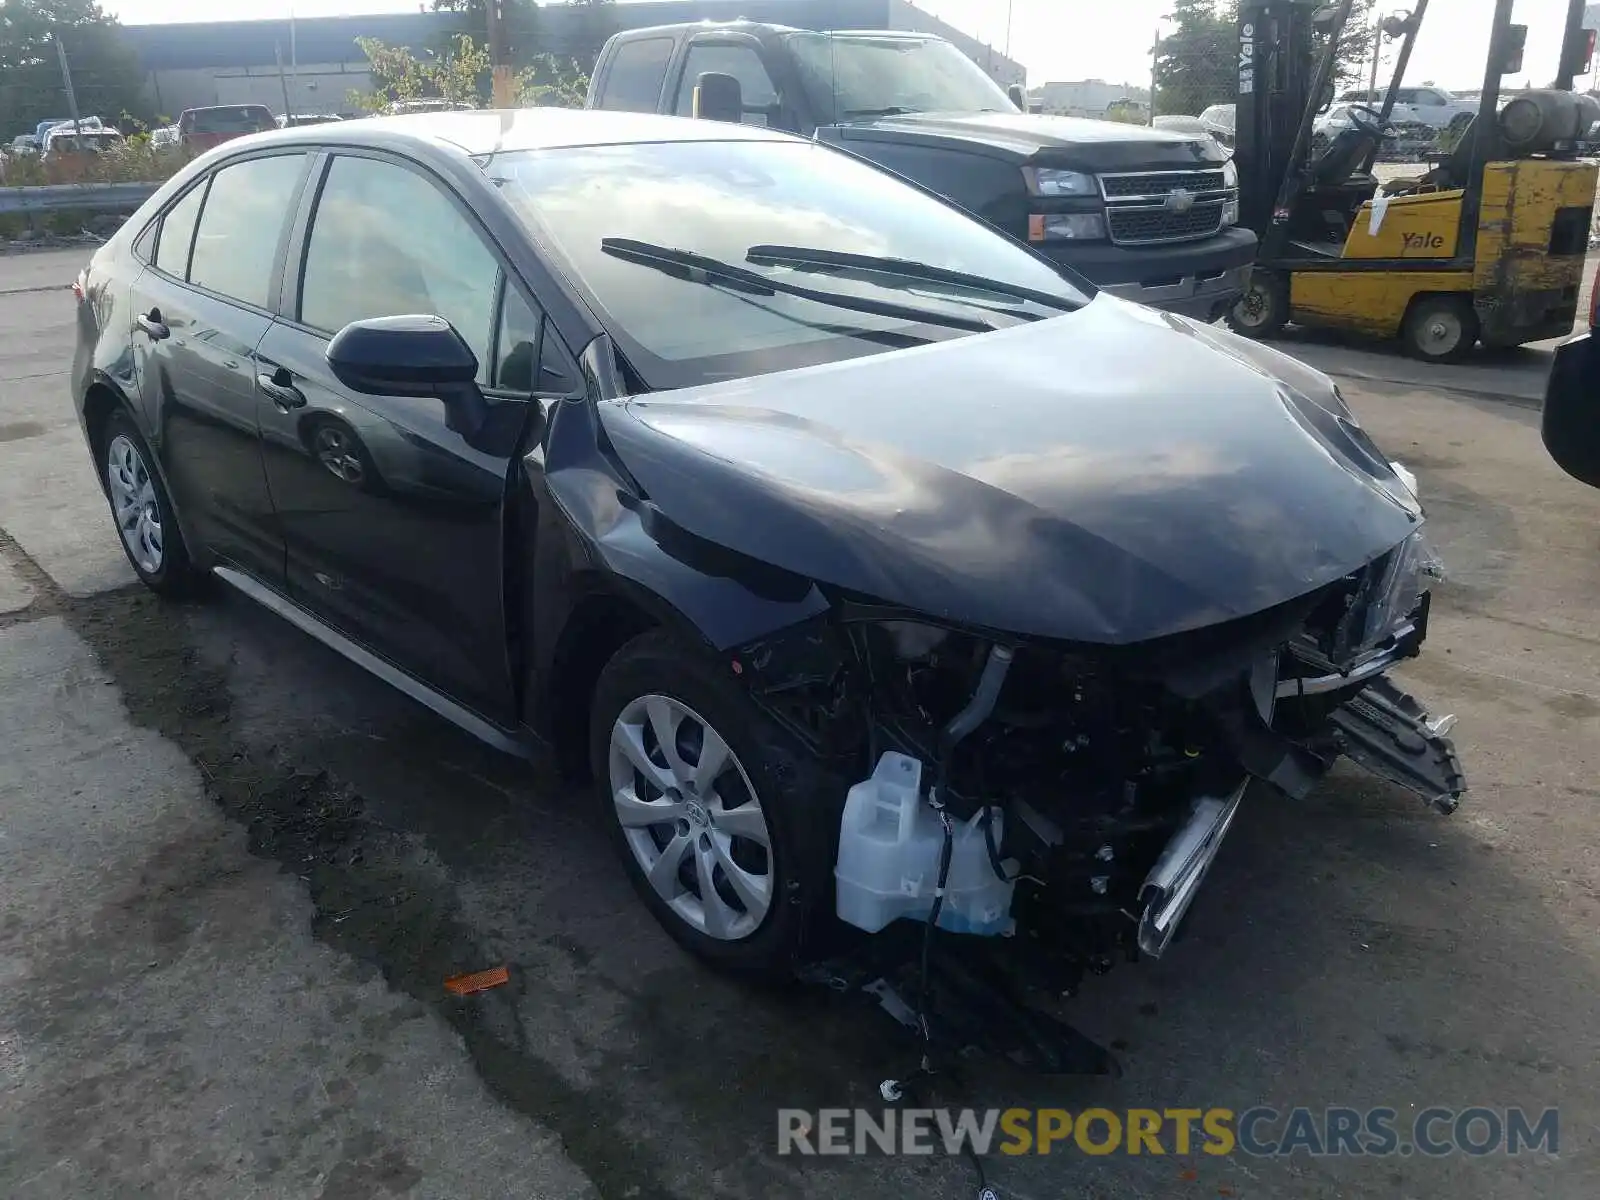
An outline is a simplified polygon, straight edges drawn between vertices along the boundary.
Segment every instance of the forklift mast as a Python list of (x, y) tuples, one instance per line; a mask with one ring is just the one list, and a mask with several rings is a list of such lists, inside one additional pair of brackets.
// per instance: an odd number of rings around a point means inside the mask
[(1309, 107), (1314, 109), (1310, 93), (1317, 66), (1313, 35), (1314, 19), (1327, 0), (1240, 0), (1238, 27), (1238, 90), (1234, 157), (1240, 177), (1241, 224), (1262, 234), (1270, 227), (1279, 190), (1287, 176), (1300, 167), (1293, 160), (1298, 133)]

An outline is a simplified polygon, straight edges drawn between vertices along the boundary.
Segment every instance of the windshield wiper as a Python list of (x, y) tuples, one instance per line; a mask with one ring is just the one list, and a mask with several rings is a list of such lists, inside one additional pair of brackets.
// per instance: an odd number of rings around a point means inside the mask
[(790, 295), (832, 307), (884, 317), (934, 325), (971, 332), (992, 332), (997, 327), (989, 322), (947, 313), (841, 293), (818, 290), (768, 277), (759, 272), (690, 251), (625, 238), (604, 238), (600, 243), (603, 252), (630, 262), (665, 272), (687, 281), (757, 295)]
[[(759, 245), (749, 248), (746, 254), (747, 261), (802, 268), (844, 268), (948, 285), (1031, 302), (1060, 311), (1072, 311), (1082, 306), (1079, 301), (973, 274), (943, 268), (907, 259), (866, 255), (815, 248), (779, 245)], [(1010, 313), (1023, 318), (1031, 314)]]

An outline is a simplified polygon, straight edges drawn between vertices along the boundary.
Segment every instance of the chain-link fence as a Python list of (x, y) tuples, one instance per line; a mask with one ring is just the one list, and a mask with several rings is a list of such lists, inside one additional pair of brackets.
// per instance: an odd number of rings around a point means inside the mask
[[(1242, 21), (1236, 0), (1175, 0), (1154, 49), (1150, 111), (1155, 123), (1202, 128), (1228, 144), (1233, 140), (1241, 73), (1266, 31), (1255, 29), (1247, 16)], [(1333, 69), (1312, 127), (1312, 148), (1322, 147), (1351, 125), (1347, 110), (1352, 103), (1381, 107), (1390, 85), (1400, 47), (1400, 31), (1391, 24), (1386, 32), (1382, 17), (1393, 14), (1377, 0), (1355, 0), (1336, 41)], [(1379, 163), (1415, 164), (1454, 148), (1474, 113), (1476, 96), (1457, 96), (1431, 85), (1405, 87), (1392, 114), (1392, 134), (1379, 146)], [(1310, 43), (1310, 58), (1300, 66), (1308, 81), (1328, 43), (1328, 34), (1316, 33)]]

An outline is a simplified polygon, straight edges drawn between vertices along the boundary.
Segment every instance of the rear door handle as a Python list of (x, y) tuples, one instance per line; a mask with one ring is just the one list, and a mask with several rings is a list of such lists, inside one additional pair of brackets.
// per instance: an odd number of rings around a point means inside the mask
[(164, 340), (170, 336), (170, 329), (163, 319), (159, 308), (152, 308), (149, 313), (136, 316), (135, 321), (139, 328), (153, 341)]
[(293, 385), (292, 376), (286, 368), (278, 367), (270, 373), (262, 372), (257, 374), (256, 379), (258, 387), (281, 411), (286, 412), (306, 406), (307, 400), (303, 393)]

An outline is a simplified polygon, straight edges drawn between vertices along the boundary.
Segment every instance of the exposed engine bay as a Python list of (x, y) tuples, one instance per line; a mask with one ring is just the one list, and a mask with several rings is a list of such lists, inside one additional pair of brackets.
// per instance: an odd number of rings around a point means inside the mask
[(755, 695), (822, 755), (862, 781), (850, 791), (841, 825), (836, 876), (840, 918), (874, 934), (906, 918), (956, 933), (989, 935), (1033, 948), (1068, 982), (1119, 960), (1166, 952), (1254, 778), (1293, 799), (1303, 798), (1341, 755), (1413, 792), (1443, 813), (1453, 812), (1466, 787), (1445, 720), (1437, 721), (1384, 676), (1390, 667), (1417, 653), (1426, 634), (1430, 581), (1438, 564), (1420, 532), (1349, 577), (1263, 613), (1134, 646), (1086, 647), (987, 636), (869, 603), (844, 603), (833, 618), (752, 647), (744, 656)]

